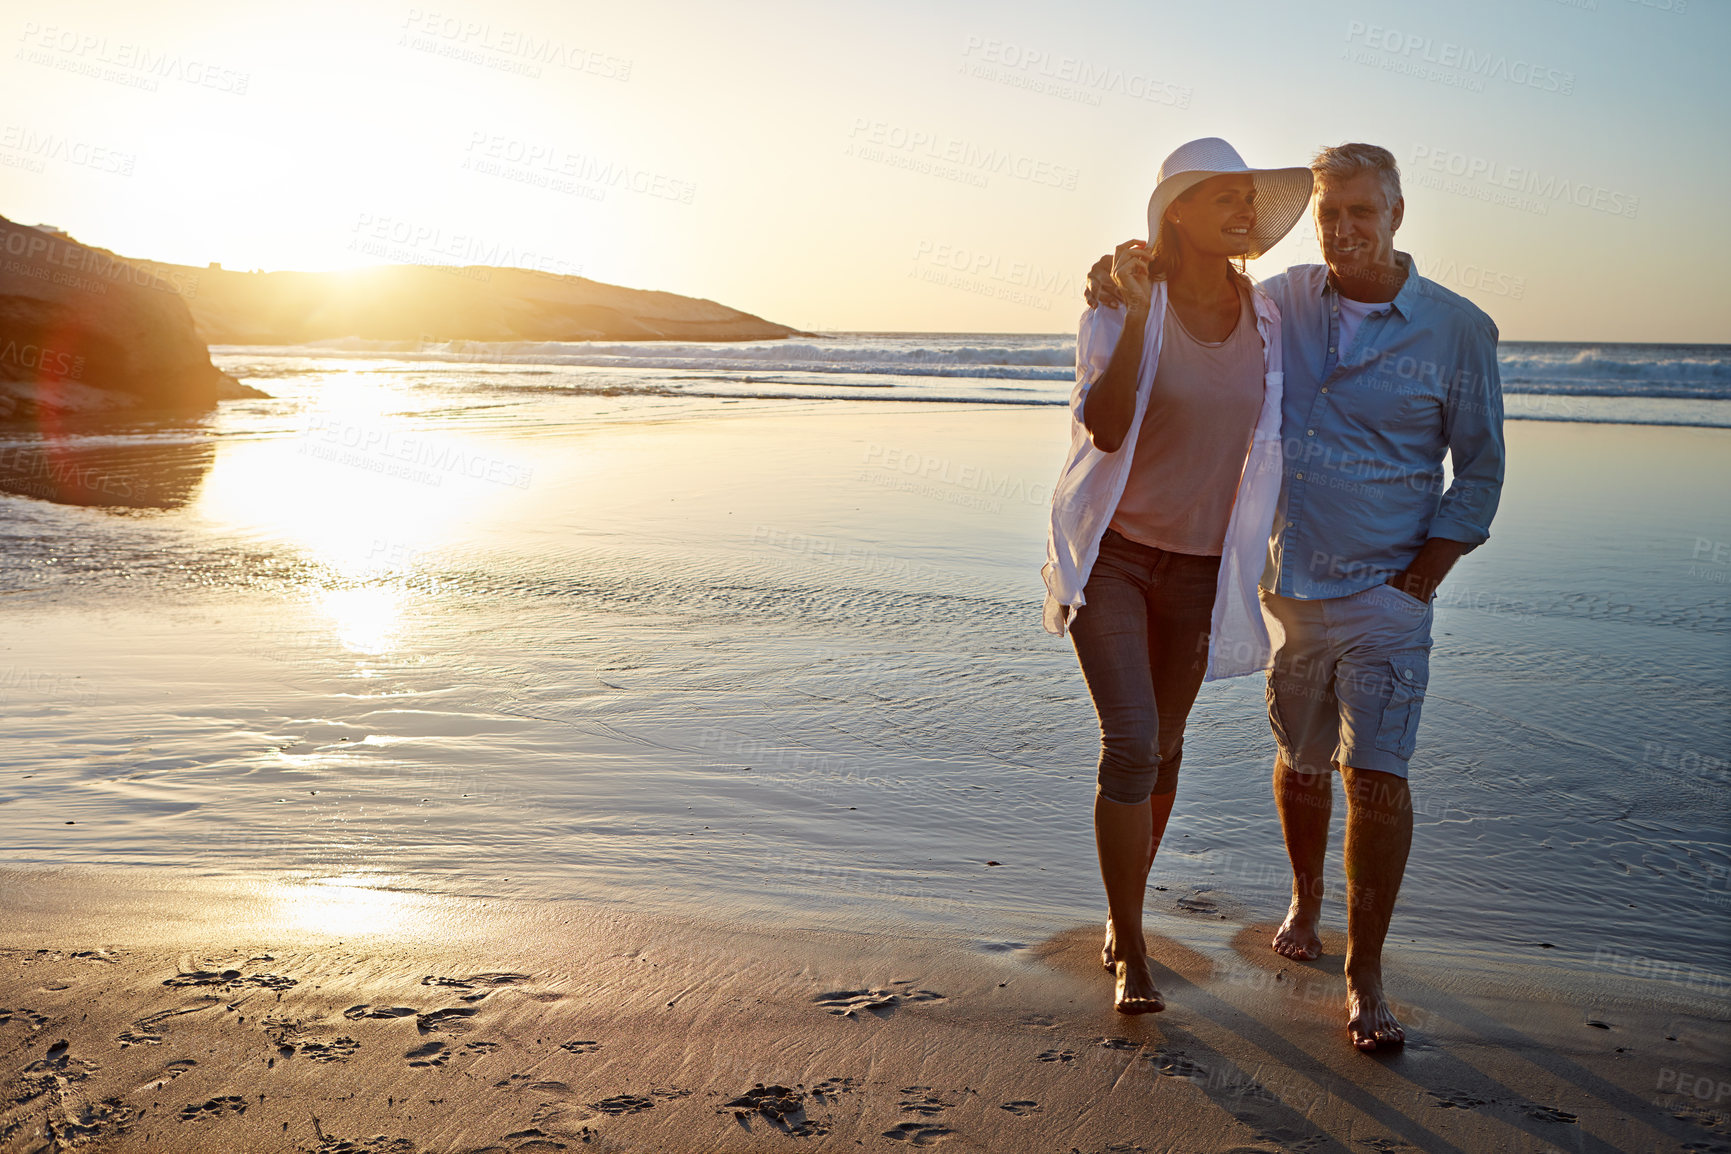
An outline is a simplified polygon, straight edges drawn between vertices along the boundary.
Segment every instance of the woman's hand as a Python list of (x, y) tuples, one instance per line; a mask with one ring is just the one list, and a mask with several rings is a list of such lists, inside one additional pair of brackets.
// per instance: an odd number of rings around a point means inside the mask
[(1146, 312), (1151, 305), (1152, 283), (1148, 267), (1150, 251), (1145, 243), (1139, 240), (1129, 240), (1117, 246), (1112, 257), (1111, 280), (1124, 304), (1133, 312)]
[(1121, 307), (1123, 302), (1111, 277), (1114, 255), (1109, 253), (1101, 256), (1090, 269), (1087, 275), (1084, 296), (1086, 303), (1090, 308), (1101, 307)]

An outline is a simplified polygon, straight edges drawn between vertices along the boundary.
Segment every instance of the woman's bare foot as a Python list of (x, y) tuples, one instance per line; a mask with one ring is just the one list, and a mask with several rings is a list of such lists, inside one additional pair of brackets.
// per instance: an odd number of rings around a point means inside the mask
[(1109, 914), (1106, 922), (1104, 943), (1102, 951), (1103, 968), (1110, 973), (1115, 973), (1114, 932), (1112, 921)]
[(1273, 938), (1272, 947), (1280, 955), (1297, 960), (1313, 960), (1321, 956), (1323, 949), (1316, 927), (1320, 910), (1302, 910), (1298, 902), (1294, 901), (1289, 909), (1288, 915)]
[(1113, 967), (1116, 977), (1114, 1007), (1118, 1012), (1126, 1014), (1139, 1014), (1164, 1011), (1165, 1004), (1148, 971), (1146, 955), (1139, 957), (1118, 959)]
[(1404, 1045), (1404, 1029), (1393, 1014), (1383, 993), (1380, 978), (1367, 977), (1357, 978), (1349, 974), (1347, 978), (1347, 1004), (1349, 1037), (1357, 1049), (1367, 1052)]

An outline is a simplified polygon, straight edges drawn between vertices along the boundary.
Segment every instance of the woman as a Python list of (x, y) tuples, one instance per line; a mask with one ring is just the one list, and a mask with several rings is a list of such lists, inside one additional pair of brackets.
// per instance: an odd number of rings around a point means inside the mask
[(1092, 309), (1082, 319), (1077, 348), (1078, 383), (1072, 395), (1072, 450), (1054, 491), (1046, 567), (1045, 628), (1070, 634), (1099, 717), (1102, 739), (1094, 813), (1096, 841), (1109, 910), (1102, 961), (1115, 975), (1115, 1009), (1128, 1014), (1165, 1009), (1149, 971), (1142, 927), (1142, 895), (1175, 798), (1185, 721), (1202, 681), (1266, 669), (1269, 643), (1257, 596), (1280, 479), (1280, 315), (1233, 261), (1261, 255), (1281, 239), (1303, 214), (1312, 189), (1309, 169), (1251, 170), (1226, 141), (1210, 138), (1184, 144), (1163, 163), (1147, 214), (1152, 247), (1130, 240), (1114, 251), (1112, 275), (1126, 306)]

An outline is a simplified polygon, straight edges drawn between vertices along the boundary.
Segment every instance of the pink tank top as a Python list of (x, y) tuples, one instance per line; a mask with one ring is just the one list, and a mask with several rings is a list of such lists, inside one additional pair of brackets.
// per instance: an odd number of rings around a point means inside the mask
[(1171, 307), (1167, 307), (1157, 370), (1136, 442), (1127, 484), (1110, 526), (1131, 541), (1177, 553), (1220, 556), (1234, 500), (1264, 394), (1264, 354), (1249, 295), (1241, 286), (1241, 309), (1235, 328), (1225, 341), (1209, 344), (1190, 336)]

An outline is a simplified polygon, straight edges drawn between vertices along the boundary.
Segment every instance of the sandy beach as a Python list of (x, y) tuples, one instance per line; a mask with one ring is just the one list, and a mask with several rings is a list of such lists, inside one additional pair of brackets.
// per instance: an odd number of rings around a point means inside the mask
[(1340, 943), (1314, 965), (1291, 964), (1265, 949), (1270, 926), (1193, 922), (1181, 938), (1154, 938), (1157, 973), (1171, 1009), (1131, 1020), (1108, 1010), (1092, 926), (1033, 942), (976, 943), (889, 927), (816, 933), (606, 911), (575, 903), (484, 902), (372, 893), (356, 907), (294, 887), (8, 871), (0, 963), (0, 1060), (7, 1070), (0, 1137), (4, 1150), (495, 1151), (738, 1151), (926, 1147), (986, 1151), (1706, 1151), (1727, 1147), (1724, 1005), (1614, 974), (1566, 979), (1537, 967), (1395, 967), (1391, 985), (1413, 1034), (1402, 1054), (1369, 1058), (1347, 1048), (1338, 1016)]
[(448, 391), (426, 369), (338, 365), (268, 378), (275, 400), (231, 403), (212, 430), (62, 444), (88, 478), (174, 491), (165, 508), (117, 511), (8, 497), (3, 643), (7, 853), (0, 874), (0, 1149), (394, 1151), (886, 1149), (933, 1145), (984, 1151), (1701, 1151), (1729, 1149), (1724, 793), (1725, 597), (1725, 430), (1512, 422), (1510, 483), (1492, 544), (1466, 560), (1439, 599), (1435, 672), (1414, 772), (1416, 844), (1390, 942), (1391, 989), (1412, 1034), (1404, 1053), (1366, 1058), (1344, 1040), (1339, 893), (1325, 901), (1328, 955), (1298, 966), (1266, 949), (1288, 882), (1266, 775), (1272, 755), (1259, 678), (1206, 686), (1193, 720), (1176, 812), (1147, 897), (1165, 1013), (1133, 1021), (1113, 1014), (1097, 951), (1104, 907), (1088, 822), (1097, 731), (1072, 652), (1038, 628), (1038, 559), (1066, 415), (1054, 407), (617, 395), (603, 372), (593, 388), (559, 393), (483, 365)]

